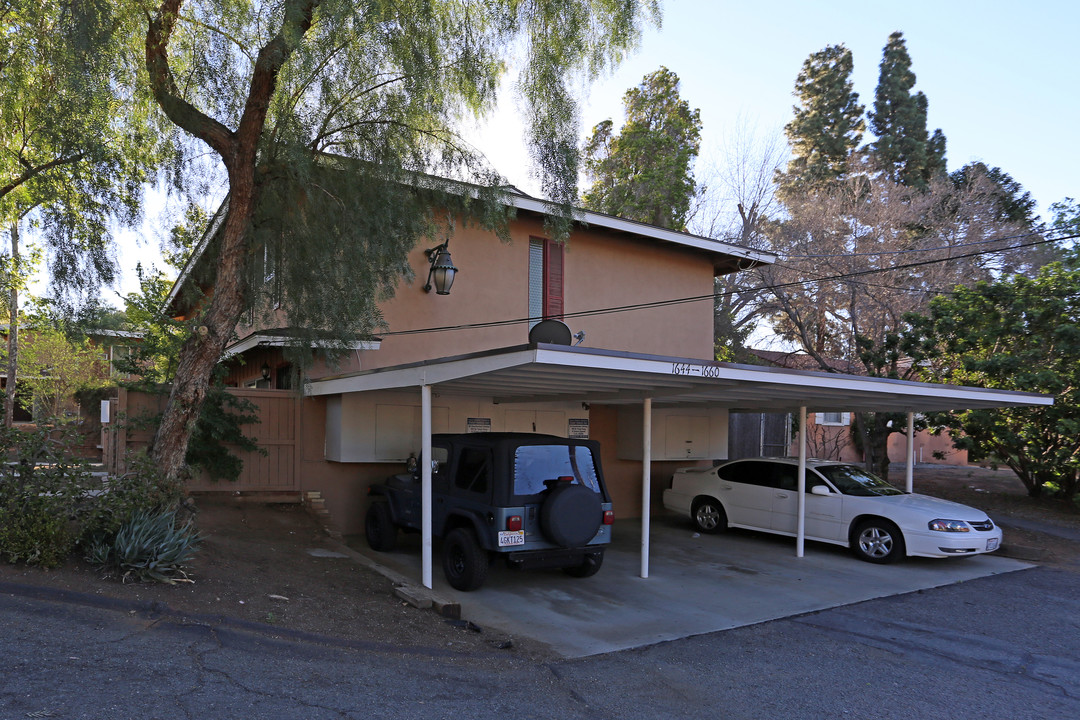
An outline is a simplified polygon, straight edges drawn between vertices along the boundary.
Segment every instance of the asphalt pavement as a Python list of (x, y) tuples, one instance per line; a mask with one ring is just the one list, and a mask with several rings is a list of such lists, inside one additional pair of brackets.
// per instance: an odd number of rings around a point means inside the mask
[(0, 718), (257, 718), (320, 720), (324, 718), (619, 718), (904, 718), (950, 716), (1034, 720), (1080, 717), (1080, 574), (1045, 568), (1032, 568), (629, 650), (581, 658), (536, 662), (508, 651), (460, 655), (440, 646), (412, 651), (335, 642), (333, 638), (276, 638), (254, 626), (184, 622), (143, 607), (102, 606), (0, 592)]

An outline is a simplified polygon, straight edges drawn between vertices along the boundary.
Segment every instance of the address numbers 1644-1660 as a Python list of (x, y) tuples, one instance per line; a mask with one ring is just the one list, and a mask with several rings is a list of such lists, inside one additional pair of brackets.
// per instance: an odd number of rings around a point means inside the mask
[(713, 365), (704, 365), (676, 362), (672, 362), (672, 374), (679, 375), (689, 375), (707, 378), (716, 378), (720, 377), (721, 368)]

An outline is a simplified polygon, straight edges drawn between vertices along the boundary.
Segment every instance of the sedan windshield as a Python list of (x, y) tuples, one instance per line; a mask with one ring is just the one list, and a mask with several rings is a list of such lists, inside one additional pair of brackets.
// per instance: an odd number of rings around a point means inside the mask
[(905, 493), (882, 479), (856, 466), (850, 465), (827, 465), (816, 468), (817, 472), (826, 477), (843, 494), (855, 496), (877, 496), (900, 495)]

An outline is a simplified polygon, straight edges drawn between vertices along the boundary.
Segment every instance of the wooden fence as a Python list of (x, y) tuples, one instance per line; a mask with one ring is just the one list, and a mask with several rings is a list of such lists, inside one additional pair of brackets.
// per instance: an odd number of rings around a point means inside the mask
[[(243, 468), (238, 481), (216, 481), (204, 475), (189, 482), (189, 490), (236, 493), (300, 493), (298, 465), (300, 458), (298, 433), (300, 401), (294, 391), (281, 390), (229, 389), (230, 393), (253, 403), (261, 422), (243, 426), (242, 431), (254, 440), (265, 453), (240, 451), (234, 446), (227, 447), (243, 461)], [(156, 429), (153, 418), (160, 415), (165, 405), (166, 397), (121, 389), (118, 398), (111, 401), (110, 420), (102, 429), (103, 461), (107, 470), (114, 473), (125, 473), (130, 454), (147, 447)]]

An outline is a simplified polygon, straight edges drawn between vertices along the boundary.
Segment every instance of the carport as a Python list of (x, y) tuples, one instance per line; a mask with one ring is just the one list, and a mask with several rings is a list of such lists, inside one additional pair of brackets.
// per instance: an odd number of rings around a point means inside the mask
[[(307, 393), (313, 396), (385, 390), (419, 389), (421, 396), (421, 433), (422, 457), (431, 457), (432, 390), (447, 395), (485, 397), (500, 403), (572, 401), (601, 405), (638, 405), (643, 411), (642, 499), (640, 577), (649, 577), (650, 513), (651, 424), (653, 407), (705, 405), (739, 411), (798, 413), (800, 434), (799, 503), (796, 556), (804, 556), (805, 425), (808, 407), (820, 412), (883, 411), (907, 413), (907, 489), (911, 490), (913, 458), (913, 419), (915, 412), (1051, 405), (1054, 399), (1047, 395), (725, 363), (540, 343), (368, 371), (311, 382)], [(431, 463), (422, 463), (422, 581), (425, 587), (432, 588)]]

